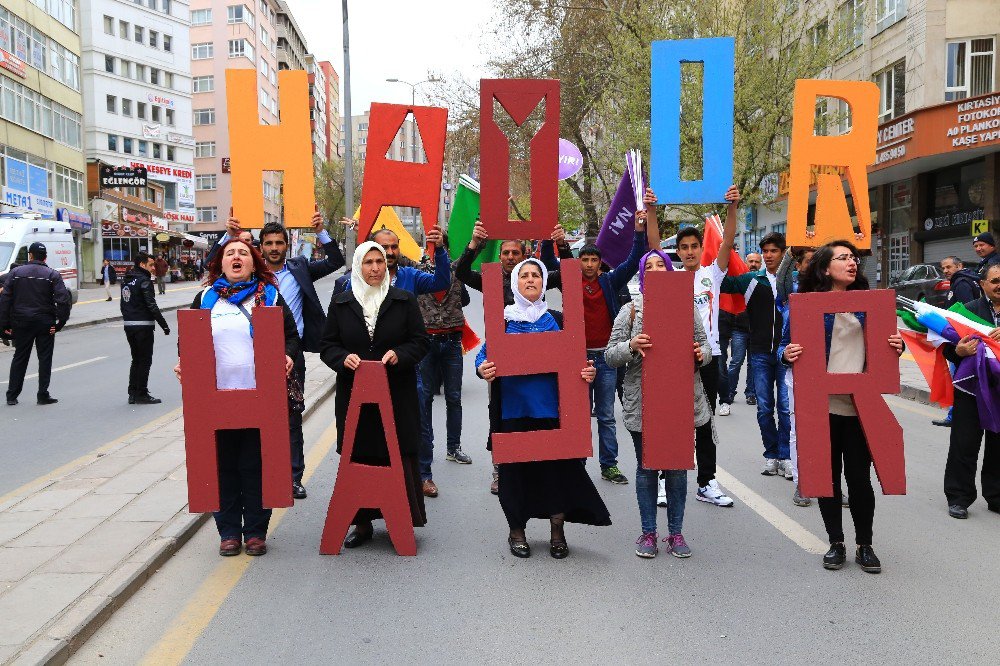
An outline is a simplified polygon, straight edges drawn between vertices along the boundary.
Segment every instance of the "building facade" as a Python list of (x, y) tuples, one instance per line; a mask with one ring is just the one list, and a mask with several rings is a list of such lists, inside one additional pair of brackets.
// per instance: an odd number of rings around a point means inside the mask
[(326, 89), (326, 116), (327, 120), (326, 131), (326, 144), (327, 148), (326, 159), (331, 160), (337, 159), (343, 156), (341, 141), (342, 120), (340, 113), (340, 78), (330, 61), (323, 61), (318, 64), (323, 73)]
[(310, 124), (312, 140), (313, 156), (317, 171), (322, 163), (329, 159), (328, 140), (329, 135), (328, 122), (329, 124), (327, 93), (327, 85), (325, 75), (312, 54), (306, 54), (306, 67), (308, 74), (310, 114)]
[(284, 0), (277, 0), (277, 30), (276, 34), (278, 66), (279, 70), (289, 69), (294, 70), (307, 70), (306, 58), (308, 51), (305, 38), (287, 4)]

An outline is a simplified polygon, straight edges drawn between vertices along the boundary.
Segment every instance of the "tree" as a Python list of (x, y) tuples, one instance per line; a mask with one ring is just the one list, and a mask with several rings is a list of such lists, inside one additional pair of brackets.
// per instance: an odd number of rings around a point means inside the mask
[[(345, 211), (346, 186), (345, 159), (341, 159), (331, 160), (322, 163), (315, 179), (316, 200), (320, 210), (326, 220), (336, 221), (343, 217), (353, 215), (354, 211)], [(353, 173), (355, 205), (360, 202), (361, 185), (363, 178), (363, 163), (356, 155), (353, 161)], [(331, 235), (338, 240), (343, 240), (345, 236), (344, 226), (340, 224), (331, 224)]]

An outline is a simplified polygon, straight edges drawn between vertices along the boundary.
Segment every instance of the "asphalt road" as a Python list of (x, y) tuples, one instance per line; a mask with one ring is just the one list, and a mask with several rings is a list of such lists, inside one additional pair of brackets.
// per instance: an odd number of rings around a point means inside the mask
[[(427, 502), (429, 525), (417, 530), (418, 556), (396, 557), (381, 524), (372, 543), (338, 556), (320, 556), (318, 545), (339, 459), (327, 450), (334, 434), (330, 401), (307, 422), (307, 447), (312, 447), (308, 499), (274, 521), (267, 557), (219, 558), (214, 524), (207, 525), (89, 640), (71, 661), (78, 664), (215, 663), (250, 660), (290, 663), (506, 663), (529, 660), (586, 663), (718, 662), (723, 663), (910, 663), (931, 661), (994, 663), (998, 646), (995, 583), (1000, 573), (1000, 518), (977, 501), (967, 522), (948, 518), (941, 487), (948, 432), (928, 424), (940, 411), (898, 399), (889, 400), (906, 433), (908, 496), (876, 498), (875, 548), (883, 563), (882, 575), (865, 574), (852, 562), (833, 573), (820, 566), (826, 539), (817, 507), (794, 507), (790, 481), (759, 475), (762, 449), (752, 407), (737, 403), (731, 416), (718, 418), (720, 477), (737, 504), (727, 510), (694, 501), (694, 478), (691, 472), (684, 533), (695, 554), (683, 561), (664, 554), (647, 561), (633, 555), (639, 524), (633, 485), (615, 486), (600, 480), (595, 459), (587, 465), (611, 512), (615, 525), (601, 529), (568, 524), (569, 558), (558, 562), (547, 554), (548, 525), (533, 520), (527, 529), (533, 557), (521, 561), (508, 554), (506, 524), (496, 499), (488, 492), (490, 461), (485, 449), (485, 385), (473, 376), (471, 355), (467, 355), (463, 446), (475, 461), (467, 467), (445, 462), (440, 451), (434, 473), (442, 495)], [(635, 458), (626, 433), (619, 432), (622, 471), (634, 481)], [(439, 398), (435, 408), (435, 429), (443, 434), (444, 410)], [(854, 536), (849, 516), (844, 515), (848, 541)], [(661, 532), (665, 532), (665, 510), (659, 511)]]

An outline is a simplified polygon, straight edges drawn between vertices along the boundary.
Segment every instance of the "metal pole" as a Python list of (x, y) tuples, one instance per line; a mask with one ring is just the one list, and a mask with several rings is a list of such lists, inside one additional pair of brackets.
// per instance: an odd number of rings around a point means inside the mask
[[(353, 174), (353, 121), (351, 113), (351, 85), (349, 35), (348, 8), (348, 0), (342, 0), (343, 29), (344, 71), (344, 112), (346, 120), (345, 133), (345, 170), (345, 215), (349, 217), (353, 215), (354, 209)], [(345, 253), (347, 261), (350, 262), (354, 254), (357, 238), (356, 233), (347, 230), (345, 237)]]

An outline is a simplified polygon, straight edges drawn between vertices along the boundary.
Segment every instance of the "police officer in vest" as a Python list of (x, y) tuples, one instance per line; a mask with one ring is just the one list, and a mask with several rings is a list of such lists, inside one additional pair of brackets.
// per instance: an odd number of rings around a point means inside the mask
[(124, 328), (131, 352), (132, 359), (129, 376), (128, 404), (160, 404), (161, 400), (150, 395), (148, 388), (148, 379), (152, 363), (155, 325), (159, 324), (167, 336), (171, 331), (157, 305), (154, 290), (152, 272), (155, 267), (155, 259), (145, 252), (139, 252), (134, 261), (134, 266), (122, 280), (120, 307), (124, 323)]
[(37, 401), (40, 406), (59, 402), (48, 393), (51, 371), (55, 333), (61, 330), (69, 318), (72, 304), (72, 298), (59, 273), (46, 265), (47, 250), (42, 242), (33, 242), (28, 249), (29, 262), (10, 271), (0, 295), (0, 337), (13, 339), (15, 350), (11, 363), (8, 387), (6, 393), (7, 406), (14, 406), (22, 389), (32, 347), (36, 347), (39, 367)]

